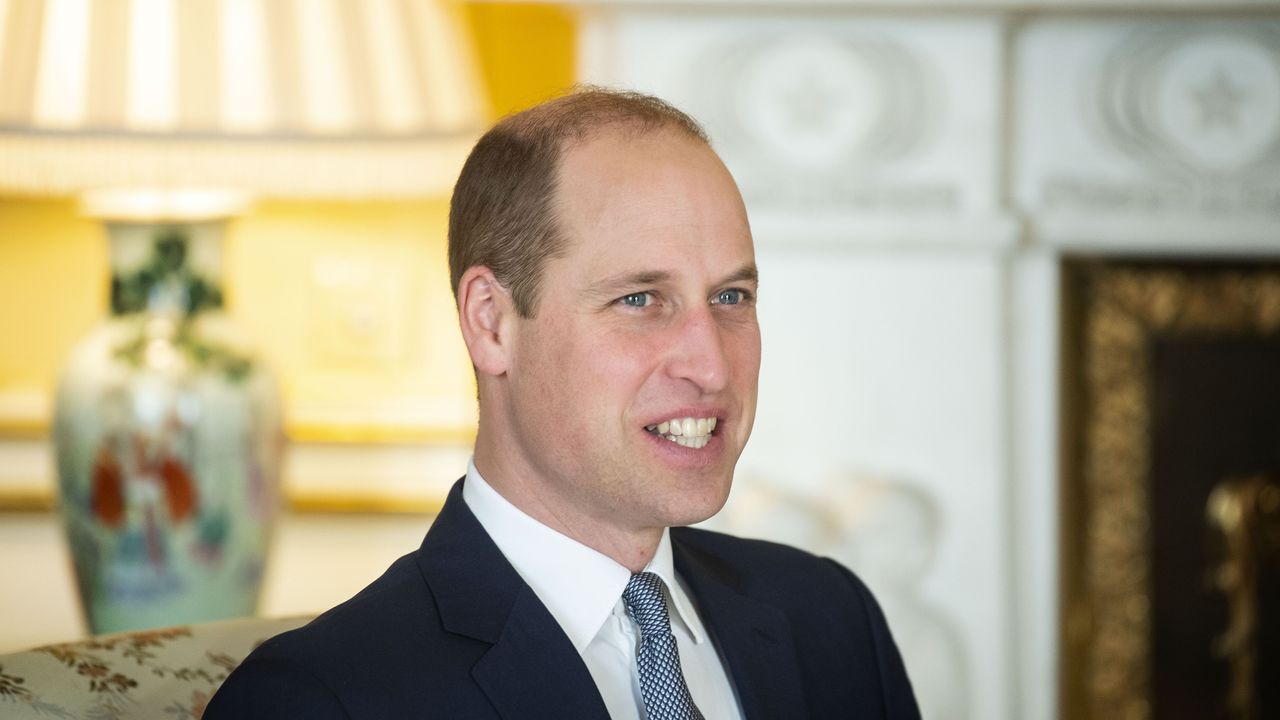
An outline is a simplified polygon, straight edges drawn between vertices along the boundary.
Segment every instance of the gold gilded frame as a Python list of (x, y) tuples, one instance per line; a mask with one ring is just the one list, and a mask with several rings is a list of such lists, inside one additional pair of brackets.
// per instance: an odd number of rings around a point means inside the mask
[(1151, 716), (1150, 534), (1151, 400), (1148, 347), (1156, 336), (1196, 333), (1259, 337), (1280, 333), (1280, 266), (1269, 264), (1247, 268), (1238, 264), (1107, 263), (1079, 261), (1066, 264), (1066, 376), (1062, 502), (1063, 660), (1060, 679), (1063, 717), (1084, 720), (1149, 720)]

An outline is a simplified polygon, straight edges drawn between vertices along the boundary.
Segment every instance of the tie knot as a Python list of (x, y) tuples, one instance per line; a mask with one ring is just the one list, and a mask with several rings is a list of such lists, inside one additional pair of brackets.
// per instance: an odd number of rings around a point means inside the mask
[(629, 614), (639, 627), (643, 637), (660, 637), (670, 634), (670, 625), (666, 603), (663, 591), (664, 583), (660, 577), (650, 572), (643, 572), (632, 575), (623, 593), (623, 599)]

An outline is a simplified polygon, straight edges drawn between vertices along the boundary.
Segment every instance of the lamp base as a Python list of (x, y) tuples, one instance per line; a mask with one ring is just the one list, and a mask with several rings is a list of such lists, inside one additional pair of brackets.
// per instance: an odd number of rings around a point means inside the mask
[(282, 445), (279, 404), (274, 380), (221, 313), (221, 288), (207, 270), (216, 267), (222, 224), (172, 225), (110, 224), (112, 246), (112, 315), (77, 346), (65, 366), (58, 390), (54, 427), (62, 514), (76, 570), (76, 578), (89, 625), (95, 634), (252, 615), (256, 608), (277, 496), (277, 481)]

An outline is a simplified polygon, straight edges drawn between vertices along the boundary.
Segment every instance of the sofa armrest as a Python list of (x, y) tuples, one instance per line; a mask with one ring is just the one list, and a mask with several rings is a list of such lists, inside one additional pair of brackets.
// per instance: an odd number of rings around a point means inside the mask
[(64, 718), (165, 718), (193, 720), (200, 718), (211, 695), (228, 675), (262, 640), (307, 623), (308, 617), (267, 619), (250, 618), (102, 636), (0, 656), (0, 715), (9, 720)]

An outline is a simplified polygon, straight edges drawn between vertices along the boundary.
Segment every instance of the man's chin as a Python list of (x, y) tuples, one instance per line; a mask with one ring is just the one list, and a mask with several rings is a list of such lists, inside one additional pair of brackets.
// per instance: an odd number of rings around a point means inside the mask
[(670, 527), (678, 527), (692, 525), (708, 520), (722, 510), (728, 499), (730, 481), (725, 481), (722, 488), (706, 488), (704, 496), (692, 492), (681, 497), (677, 497), (677, 502), (674, 507), (668, 508), (666, 525)]

